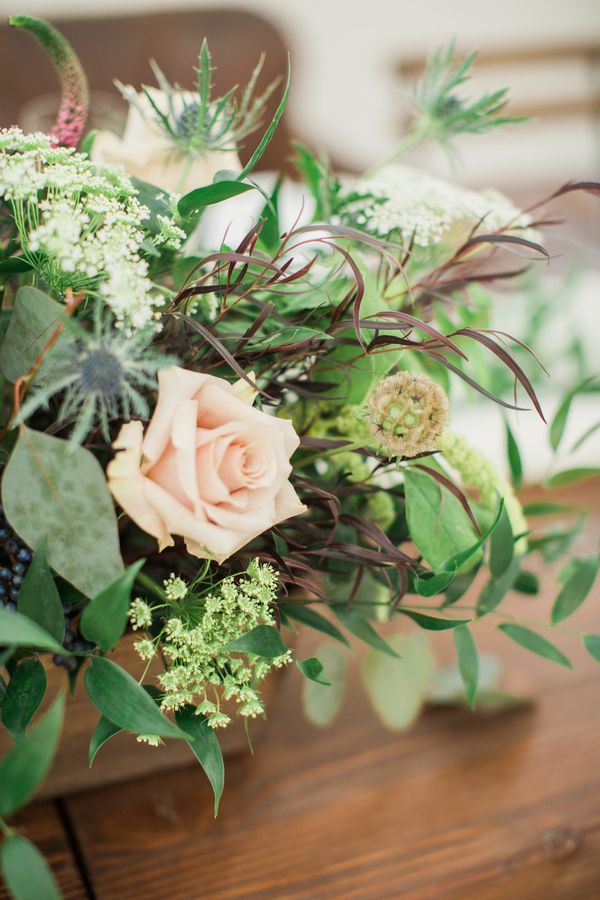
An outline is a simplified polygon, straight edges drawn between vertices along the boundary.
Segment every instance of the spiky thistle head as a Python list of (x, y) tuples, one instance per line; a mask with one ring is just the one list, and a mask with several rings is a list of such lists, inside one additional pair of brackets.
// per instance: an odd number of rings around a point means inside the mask
[(69, 43), (60, 32), (48, 23), (34, 17), (17, 15), (9, 18), (9, 25), (29, 32), (39, 43), (48, 55), (60, 81), (61, 97), (57, 119), (52, 131), (51, 136), (55, 144), (76, 148), (83, 133), (87, 119), (89, 107), (89, 92), (87, 78), (77, 55)]
[(56, 360), (52, 359), (51, 372), (21, 407), (19, 421), (24, 421), (37, 410), (45, 406), (53, 396), (63, 394), (57, 419), (66, 426), (72, 423), (71, 444), (80, 444), (93, 428), (99, 426), (105, 438), (109, 439), (109, 421), (117, 418), (128, 420), (133, 415), (146, 419), (150, 411), (143, 392), (156, 390), (156, 375), (159, 369), (172, 363), (173, 359), (155, 352), (149, 346), (154, 330), (147, 329), (129, 333), (113, 328), (109, 317), (103, 314), (101, 304), (97, 303), (93, 331), (84, 330), (78, 323), (71, 321), (72, 336)]
[(424, 374), (406, 371), (382, 379), (371, 393), (367, 401), (367, 423), (372, 434), (391, 456), (412, 456), (435, 449), (437, 440), (448, 424), (449, 401), (443, 389)]

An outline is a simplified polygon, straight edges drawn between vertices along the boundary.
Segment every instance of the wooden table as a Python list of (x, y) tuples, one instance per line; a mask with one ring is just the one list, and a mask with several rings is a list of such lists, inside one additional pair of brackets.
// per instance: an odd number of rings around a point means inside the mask
[[(67, 898), (187, 900), (191, 898), (404, 898), (480, 900), (593, 900), (600, 897), (600, 667), (571, 640), (560, 642), (577, 664), (573, 673), (527, 654), (483, 621), (476, 632), (481, 648), (501, 653), (511, 685), (525, 689), (536, 701), (528, 707), (496, 714), (474, 714), (460, 708), (430, 709), (409, 733), (392, 734), (379, 725), (355, 678), (336, 726), (321, 731), (307, 723), (300, 712), (299, 679), (291, 672), (270, 711), (270, 724), (253, 757), (248, 755), (227, 761), (225, 794), (219, 819), (212, 819), (210, 791), (199, 768), (191, 767), (32, 806), (22, 815), (19, 823), (49, 857)], [(594, 552), (600, 536), (600, 485), (580, 489), (578, 496), (597, 509), (591, 526), (577, 547), (580, 553)], [(600, 589), (570, 623), (576, 628), (600, 632)], [(551, 583), (541, 597), (516, 599), (523, 615), (544, 619), (556, 589)], [(451, 655), (448, 637), (442, 635), (436, 651), (441, 658)]]

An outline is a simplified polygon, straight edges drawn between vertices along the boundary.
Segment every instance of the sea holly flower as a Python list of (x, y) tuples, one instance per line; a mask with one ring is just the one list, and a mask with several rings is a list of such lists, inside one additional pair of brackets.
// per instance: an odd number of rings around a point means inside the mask
[(448, 423), (448, 399), (442, 388), (425, 375), (420, 373), (404, 371), (382, 379), (371, 393), (367, 401), (367, 423), (373, 436), (390, 455), (395, 457), (406, 456), (410, 457), (435, 449), (436, 443)]
[(52, 131), (51, 138), (55, 144), (71, 147), (76, 147), (80, 141), (87, 119), (89, 104), (89, 91), (86, 77), (78, 57), (63, 35), (46, 22), (32, 17), (17, 15), (9, 19), (9, 25), (28, 31), (35, 37), (47, 53), (58, 75), (61, 88), (61, 99), (56, 123)]
[(290, 458), (300, 443), (291, 421), (276, 418), (252, 407), (255, 392), (243, 380), (232, 386), (223, 379), (172, 366), (160, 370), (158, 402), (146, 433), (140, 421), (125, 423), (112, 447), (118, 452), (107, 468), (109, 487), (116, 500), (139, 527), (156, 538), (160, 549), (174, 545), (173, 535), (183, 536), (189, 553), (200, 558), (214, 559), (220, 563), (272, 526), (305, 510), (289, 480), (292, 469)]

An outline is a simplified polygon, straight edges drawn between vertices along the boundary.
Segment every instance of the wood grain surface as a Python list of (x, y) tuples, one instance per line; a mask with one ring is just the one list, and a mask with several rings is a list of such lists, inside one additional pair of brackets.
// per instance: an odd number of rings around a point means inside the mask
[[(475, 627), (480, 649), (496, 653), (504, 662), (508, 687), (529, 693), (534, 703), (503, 713), (471, 713), (465, 708), (430, 708), (408, 733), (389, 733), (377, 721), (358, 683), (356, 664), (342, 712), (334, 727), (322, 730), (308, 724), (300, 710), (300, 681), (292, 671), (271, 706), (269, 723), (254, 752), (227, 761), (225, 792), (218, 820), (212, 819), (210, 790), (199, 768), (186, 768), (72, 796), (63, 801), (81, 855), (80, 862), (98, 900), (137, 898), (287, 900), (291, 898), (386, 898), (486, 900), (594, 900), (600, 896), (600, 669), (572, 637), (558, 642), (576, 664), (573, 672), (526, 653), (497, 631), (489, 617)], [(546, 621), (556, 591), (547, 566), (537, 564), (546, 585), (541, 597), (517, 597), (508, 604), (525, 616)], [(42, 849), (48, 850), (69, 898), (89, 895), (69, 878), (58, 836), (48, 837), (54, 821), (43, 826)], [(592, 524), (576, 549), (583, 554), (596, 549), (600, 535), (600, 485), (582, 487), (578, 497), (596, 508)], [(600, 631), (600, 590), (568, 623), (575, 630)], [(453, 656), (450, 636), (437, 634), (435, 651), (441, 661)], [(37, 828), (52, 808), (47, 803), (26, 812), (26, 822)], [(310, 651), (311, 636), (300, 635), (299, 657)], [(572, 490), (558, 499), (573, 498)]]

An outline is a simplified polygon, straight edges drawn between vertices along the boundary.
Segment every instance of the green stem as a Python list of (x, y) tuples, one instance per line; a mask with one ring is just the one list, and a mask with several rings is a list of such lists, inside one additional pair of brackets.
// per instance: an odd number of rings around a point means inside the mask
[(165, 600), (165, 593), (154, 580), (141, 571), (136, 577), (135, 581), (144, 587), (150, 592), (162, 600)]
[(399, 157), (415, 146), (427, 137), (428, 129), (422, 122), (417, 128), (412, 131), (402, 139), (391, 154), (364, 173), (363, 177), (369, 178), (377, 174), (379, 170), (392, 163)]

